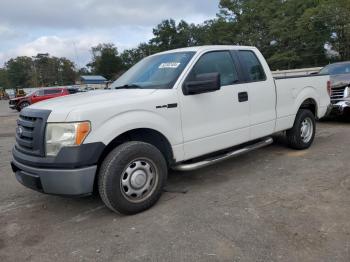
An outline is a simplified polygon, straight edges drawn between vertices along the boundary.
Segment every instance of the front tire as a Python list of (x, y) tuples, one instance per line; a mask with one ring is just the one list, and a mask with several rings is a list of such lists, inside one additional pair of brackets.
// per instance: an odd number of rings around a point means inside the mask
[(19, 104), (18, 109), (17, 109), (19, 112), (30, 105), (28, 102), (21, 102), (23, 103)]
[(100, 169), (98, 181), (98, 186), (100, 195), (105, 205), (113, 211), (128, 215), (139, 213), (153, 206), (159, 200), (164, 186), (166, 182), (168, 169), (166, 162), (161, 152), (154, 146), (146, 143), (134, 141), (122, 144), (109, 153), (103, 162)]
[(314, 114), (310, 110), (306, 109), (300, 109), (297, 114), (294, 125), (293, 125), (292, 129), (288, 130), (286, 134), (289, 147), (294, 149), (301, 150), (309, 148), (313, 143), (316, 131), (316, 123)]

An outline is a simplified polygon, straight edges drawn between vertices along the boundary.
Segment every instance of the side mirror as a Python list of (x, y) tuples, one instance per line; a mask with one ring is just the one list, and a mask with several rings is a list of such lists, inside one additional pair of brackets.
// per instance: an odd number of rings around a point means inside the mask
[(186, 81), (183, 86), (183, 91), (184, 95), (193, 95), (205, 93), (212, 92), (219, 90), (220, 90), (221, 85), (220, 74), (218, 73), (205, 73), (207, 74), (202, 74), (196, 75), (195, 80), (191, 81)]

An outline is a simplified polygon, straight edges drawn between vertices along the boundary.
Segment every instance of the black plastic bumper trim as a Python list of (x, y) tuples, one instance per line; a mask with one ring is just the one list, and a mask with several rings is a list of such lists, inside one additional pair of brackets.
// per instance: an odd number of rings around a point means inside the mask
[(38, 168), (25, 165), (22, 164), (13, 159), (11, 163), (13, 171), (15, 172), (16, 178), (20, 183), (29, 188), (48, 194), (70, 196), (79, 196), (88, 195), (93, 192), (95, 177), (97, 169), (97, 166), (92, 166), (74, 169), (52, 169)]
[(17, 149), (15, 146), (13, 149), (13, 158), (17, 161), (25, 165), (42, 168), (72, 169), (95, 165), (96, 165), (106, 146), (101, 142), (85, 144), (75, 147), (68, 147), (62, 148), (56, 157), (41, 157), (25, 154)]

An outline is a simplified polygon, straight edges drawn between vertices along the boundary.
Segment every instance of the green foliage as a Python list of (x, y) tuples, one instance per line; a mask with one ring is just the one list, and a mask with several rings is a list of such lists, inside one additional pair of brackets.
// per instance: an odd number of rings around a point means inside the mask
[(31, 77), (33, 70), (33, 66), (32, 59), (29, 57), (22, 56), (14, 59), (11, 59), (5, 63), (5, 68), (7, 72), (7, 77), (9, 82), (10, 88), (23, 88), (30, 87), (31, 85)]
[(88, 65), (77, 72), (72, 61), (64, 58), (51, 57), (47, 54), (40, 54), (33, 58), (21, 57), (10, 59), (0, 71), (0, 86), (13, 87), (45, 86), (58, 84), (65, 85), (74, 83), (77, 75), (94, 74), (102, 75), (108, 79), (113, 80), (144, 57), (166, 50), (199, 45), (243, 45), (256, 46), (263, 53), (272, 69), (286, 69), (316, 66), (322, 66), (335, 60), (350, 60), (350, 0), (220, 0), (217, 17), (197, 25), (188, 23), (182, 20), (178, 23), (172, 19), (164, 20), (153, 29), (154, 37), (146, 43), (141, 43), (135, 48), (124, 50), (120, 55), (115, 45), (107, 42), (91, 48), (92, 60)]
[(149, 42), (150, 45), (156, 46), (159, 51), (161, 51), (178, 48), (196, 45), (196, 40), (193, 35), (195, 26), (194, 24), (189, 24), (182, 20), (177, 24), (174, 19), (168, 19), (170, 20), (165, 20), (156, 27), (153, 31), (154, 37)]
[(128, 49), (121, 53), (121, 55), (120, 55), (124, 68), (127, 69), (134, 65), (135, 64), (143, 58), (153, 54), (159, 52), (159, 50), (156, 46), (144, 43), (141, 43), (137, 48), (129, 49)]
[(123, 65), (122, 60), (119, 55), (117, 48), (112, 43), (100, 44), (98, 46), (92, 47), (91, 51), (92, 53), (92, 62), (86, 65), (91, 68), (91, 72), (94, 74), (101, 75), (108, 79), (115, 79), (118, 74), (123, 70)]
[(326, 27), (328, 31), (329, 35), (328, 42), (335, 51), (339, 53), (341, 60), (350, 60), (350, 0), (320, 0), (320, 4), (317, 9), (320, 18), (326, 21)]
[(32, 79), (33, 86), (43, 86), (66, 85), (73, 84), (77, 76), (75, 71), (75, 67), (73, 62), (65, 58), (50, 57), (49, 54), (39, 54), (34, 57), (32, 62), (33, 66), (33, 70)]
[[(148, 54), (159, 51), (190, 46), (219, 44), (220, 45), (241, 45), (256, 46), (266, 57), (272, 69), (286, 69), (316, 66), (322, 66), (333, 61), (335, 57), (330, 57), (329, 53), (338, 54), (337, 60), (350, 60), (350, 0), (344, 0), (220, 0), (219, 5), (219, 11), (216, 19), (208, 20), (199, 25), (189, 24), (184, 21), (177, 23), (173, 19), (165, 20), (153, 29), (154, 38), (150, 40), (148, 44), (143, 44), (142, 49), (152, 50)], [(141, 50), (138, 48), (124, 51), (122, 58), (128, 68), (147, 54)]]
[(77, 76), (75, 69), (74, 63), (65, 58), (50, 57), (48, 54), (39, 54), (31, 59), (31, 57), (21, 56), (7, 61), (4, 68), (0, 69), (0, 86), (7, 88), (11, 88), (15, 89), (41, 86), (68, 85), (74, 84)]
[(273, 69), (281, 69), (324, 65), (326, 61), (325, 51), (324, 47), (330, 34), (326, 27), (326, 21), (317, 16), (319, 5), (319, 1), (313, 0), (291, 0), (287, 1), (273, 0), (249, 0), (245, 1), (229, 0), (222, 0), (220, 3), (220, 17), (224, 19), (235, 28), (238, 33), (232, 38), (232, 42), (244, 45), (249, 45), (258, 47), (265, 56)]
[(0, 88), (4, 88), (9, 86), (9, 82), (7, 70), (3, 69), (0, 68)]

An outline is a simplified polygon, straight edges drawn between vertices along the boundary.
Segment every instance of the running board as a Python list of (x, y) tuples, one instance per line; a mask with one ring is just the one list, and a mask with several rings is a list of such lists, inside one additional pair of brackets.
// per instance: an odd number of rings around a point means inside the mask
[(257, 149), (267, 146), (273, 143), (273, 140), (270, 136), (269, 138), (265, 138), (265, 139), (254, 144), (246, 146), (240, 149), (233, 151), (220, 155), (213, 157), (194, 163), (190, 163), (186, 164), (184, 163), (173, 167), (172, 169), (176, 170), (177, 171), (191, 171), (206, 167), (228, 159), (231, 158), (236, 157), (254, 150)]

